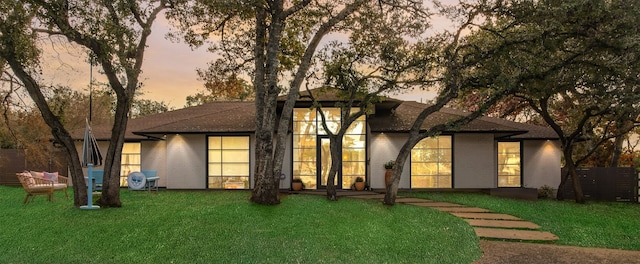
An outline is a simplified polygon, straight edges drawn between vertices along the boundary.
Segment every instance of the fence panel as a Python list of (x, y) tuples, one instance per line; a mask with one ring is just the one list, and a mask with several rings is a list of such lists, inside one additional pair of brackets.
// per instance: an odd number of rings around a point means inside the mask
[[(615, 201), (640, 202), (640, 198), (638, 194), (640, 191), (640, 179), (634, 168), (627, 167), (607, 168), (598, 167), (596, 168), (579, 168), (577, 172), (580, 180), (584, 195), (586, 200)], [(571, 178), (569, 178), (567, 183), (563, 189), (566, 198), (571, 199), (575, 197), (571, 182)], [(563, 167), (563, 174), (566, 172)]]

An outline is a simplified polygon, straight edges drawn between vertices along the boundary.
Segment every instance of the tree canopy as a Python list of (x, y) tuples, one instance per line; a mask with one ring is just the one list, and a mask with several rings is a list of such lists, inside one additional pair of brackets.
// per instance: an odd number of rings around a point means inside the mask
[(86, 204), (86, 190), (79, 187), (84, 185), (82, 169), (74, 143), (69, 134), (49, 107), (42, 91), (41, 77), (38, 70), (40, 51), (36, 41), (38, 37), (61, 37), (89, 51), (107, 78), (110, 87), (116, 95), (116, 105), (110, 145), (107, 151), (105, 161), (105, 180), (103, 186), (103, 194), (98, 202), (102, 205), (117, 207), (122, 206), (119, 197), (120, 155), (124, 141), (124, 134), (133, 98), (140, 85), (139, 79), (148, 37), (151, 33), (151, 26), (162, 10), (171, 7), (171, 1), (134, 1), (128, 0), (99, 2), (86, 0), (70, 1), (53, 1), (41, 0), (19, 1), (1, 0), (0, 7), (2, 11), (2, 21), (0, 25), (0, 57), (4, 59), (27, 90), (53, 132), (54, 137), (66, 148), (74, 189), (74, 205), (78, 206)]
[[(475, 32), (470, 38), (475, 45), (487, 47), (510, 41), (515, 44), (487, 61), (479, 71), (494, 69), (508, 73), (508, 79), (514, 80), (523, 74), (532, 76), (525, 81), (495, 82), (492, 86), (516, 85), (518, 91), (496, 108), (507, 116), (512, 110), (521, 113), (525, 104), (558, 134), (562, 145), (565, 163), (569, 173), (563, 176), (559, 190), (563, 187), (570, 174), (578, 203), (584, 201), (575, 168), (580, 162), (597, 150), (599, 145), (632, 129), (638, 121), (639, 109), (638, 73), (640, 69), (640, 37), (637, 25), (640, 20), (640, 7), (634, 3), (626, 1), (595, 1), (573, 0), (569, 1), (514, 1), (495, 12), (495, 18), (483, 24), (484, 31)], [(576, 157), (575, 148), (579, 143), (588, 145), (581, 155)], [(485, 96), (480, 92), (468, 97), (482, 100)], [(478, 101), (469, 100), (468, 105)], [(561, 192), (557, 198), (562, 199)]]

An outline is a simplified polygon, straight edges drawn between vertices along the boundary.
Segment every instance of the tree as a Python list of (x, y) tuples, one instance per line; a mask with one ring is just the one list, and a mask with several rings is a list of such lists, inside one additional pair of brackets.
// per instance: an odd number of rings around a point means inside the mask
[[(255, 91), (256, 103), (255, 186), (250, 200), (262, 204), (279, 204), (279, 176), (282, 168), (287, 136), (294, 106), (299, 91), (312, 64), (314, 55), (322, 40), (332, 32), (350, 33), (355, 28), (363, 25), (353, 18), (366, 13), (361, 11), (373, 7), (384, 8), (386, 12), (402, 15), (414, 15), (413, 25), (425, 24), (425, 13), (421, 11), (422, 1), (411, 0), (395, 1), (367, 1), (363, 0), (343, 1), (317, 1), (307, 0), (288, 2), (275, 0), (257, 2), (251, 1), (230, 2), (226, 1), (199, 1), (171, 13), (172, 17), (180, 21), (180, 28), (187, 41), (194, 44), (203, 44), (203, 37), (208, 38), (212, 33), (221, 38), (219, 44), (212, 47), (213, 51), (218, 51), (229, 68), (253, 77), (252, 85)], [(279, 118), (276, 112), (277, 97), (286, 91), (286, 100)], [(288, 86), (283, 84), (285, 79), (290, 80)]]
[(56, 140), (62, 143), (71, 162), (71, 175), (74, 181), (74, 193), (79, 195), (73, 200), (76, 206), (86, 204), (86, 191), (78, 187), (84, 185), (78, 154), (68, 133), (50, 110), (44, 97), (41, 92), (41, 87), (36, 80), (37, 70), (33, 67), (38, 65), (39, 51), (34, 40), (38, 35), (61, 36), (90, 51), (106, 76), (111, 88), (115, 92), (117, 100), (111, 137), (105, 160), (105, 180), (103, 186), (103, 194), (98, 202), (105, 207), (121, 207), (119, 193), (120, 159), (129, 112), (136, 90), (140, 86), (139, 79), (148, 37), (151, 33), (151, 26), (161, 11), (171, 6), (169, 0), (151, 1), (145, 2), (128, 0), (99, 2), (91, 1), (56, 1), (36, 0), (19, 2), (3, 0), (1, 6), (3, 17), (3, 50), (2, 58), (6, 59), (15, 74), (20, 78), (43, 115), (44, 119), (52, 129)]
[(16, 78), (26, 89), (38, 108), (44, 120), (51, 129), (53, 135), (56, 141), (60, 142), (66, 151), (68, 160), (70, 161), (70, 170), (72, 175), (74, 187), (74, 205), (79, 206), (86, 203), (87, 195), (86, 190), (78, 186), (84, 186), (82, 174), (82, 170), (74, 143), (70, 135), (48, 106), (45, 98), (41, 90), (41, 86), (35, 77), (38, 71), (38, 60), (40, 52), (36, 45), (36, 40), (37, 34), (31, 30), (30, 25), (32, 25), (35, 12), (28, 7), (25, 3), (7, 0), (0, 1), (1, 16), (0, 27), (0, 56), (11, 69)]
[[(507, 72), (515, 66), (537, 77), (522, 81), (505, 83), (518, 86), (518, 90), (511, 99), (525, 103), (558, 134), (568, 173), (562, 176), (559, 190), (563, 188), (570, 176), (576, 196), (576, 202), (585, 202), (575, 168), (605, 142), (629, 131), (638, 117), (638, 73), (640, 60), (637, 23), (639, 22), (640, 7), (627, 1), (592, 1), (574, 0), (570, 1), (515, 1), (505, 9), (495, 13), (495, 19), (483, 26), (493, 33), (480, 32), (474, 36), (476, 43), (492, 45), (506, 41), (520, 41), (501, 56), (496, 56), (484, 65), (500, 68)], [(581, 143), (589, 145), (580, 156), (575, 155), (576, 146)], [(562, 192), (558, 192), (558, 199), (563, 200)]]
[[(313, 71), (312, 77), (319, 73), (323, 85), (322, 89), (307, 90), (307, 94), (314, 102), (313, 108), (317, 109), (324, 132), (330, 141), (331, 164), (327, 180), (327, 199), (337, 200), (335, 178), (342, 165), (342, 156), (341, 151), (345, 134), (353, 123), (361, 117), (370, 114), (373, 104), (385, 99), (379, 96), (385, 92), (401, 92), (411, 89), (424, 89), (433, 83), (431, 73), (434, 69), (435, 59), (433, 55), (439, 43), (430, 38), (414, 37), (425, 34), (429, 28), (428, 24), (418, 25), (412, 24), (413, 16), (397, 17), (398, 13), (391, 12), (379, 7), (360, 10), (361, 15), (353, 17), (360, 24), (346, 40), (340, 43), (334, 42), (319, 53), (318, 60), (321, 68)], [(332, 106), (341, 109), (339, 127), (330, 128), (323, 106), (313, 94), (329, 92), (341, 100)], [(307, 81), (307, 86), (314, 82), (310, 77)]]
[[(496, 37), (500, 31), (508, 29), (508, 25), (504, 25), (491, 29), (485, 27), (492, 22), (492, 17), (494, 12), (505, 9), (505, 4), (501, 1), (479, 1), (475, 3), (463, 3), (455, 7), (439, 6), (440, 14), (459, 22), (454, 31), (447, 31), (432, 38), (428, 43), (436, 43), (430, 51), (434, 65), (432, 70), (428, 71), (428, 83), (438, 88), (438, 96), (424, 110), (419, 113), (409, 130), (409, 136), (401, 148), (395, 160), (390, 181), (386, 187), (386, 191), (383, 203), (387, 205), (394, 205), (397, 194), (398, 186), (405, 163), (415, 145), (423, 139), (429, 137), (436, 136), (446, 131), (453, 131), (481, 116), (501, 100), (514, 93), (517, 88), (516, 83), (531, 79), (536, 77), (518, 67), (507, 70), (490, 65), (489, 61), (506, 55), (511, 47), (517, 44), (520, 40), (506, 40), (487, 45), (473, 41), (474, 34), (463, 35), (464, 32), (474, 32)], [(466, 115), (448, 120), (439, 124), (424, 124), (427, 117), (451, 103), (461, 95), (481, 93), (484, 101), (478, 103), (474, 109)], [(484, 21), (481, 25), (476, 21)]]
[(231, 101), (237, 100), (240, 101), (248, 101), (253, 100), (254, 96), (253, 92), (253, 88), (242, 79), (239, 78), (235, 75), (231, 75), (225, 78), (224, 79), (217, 75), (212, 75), (207, 77), (205, 84), (205, 92), (199, 92), (194, 95), (187, 96), (185, 108), (187, 107), (199, 105), (220, 100)]
[(252, 86), (248, 84), (245, 80), (241, 78), (235, 73), (227, 69), (218, 61), (218, 62), (211, 64), (209, 68), (205, 70), (199, 69), (198, 73), (200, 80), (204, 80), (205, 92), (199, 92), (186, 98), (186, 107), (193, 106), (220, 100), (233, 101), (233, 100), (244, 101), (249, 101), (254, 99), (255, 95)]

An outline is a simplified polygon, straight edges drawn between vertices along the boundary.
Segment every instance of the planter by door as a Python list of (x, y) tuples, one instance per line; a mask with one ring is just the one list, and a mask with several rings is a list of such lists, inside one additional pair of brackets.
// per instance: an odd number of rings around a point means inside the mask
[(389, 184), (391, 179), (389, 178), (391, 178), (392, 170), (390, 169), (386, 169), (385, 176), (385, 189)]
[(364, 190), (365, 186), (365, 182), (355, 182), (355, 188), (357, 191), (361, 191)]
[(303, 188), (303, 186), (301, 182), (293, 182), (292, 185), (292, 189), (295, 191), (301, 191)]

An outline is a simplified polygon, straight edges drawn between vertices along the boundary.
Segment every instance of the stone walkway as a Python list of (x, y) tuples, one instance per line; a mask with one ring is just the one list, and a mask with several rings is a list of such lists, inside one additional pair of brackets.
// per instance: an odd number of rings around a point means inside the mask
[[(416, 206), (430, 208), (446, 212), (463, 219), (473, 227), (477, 236), (481, 238), (499, 239), (517, 241), (533, 241), (552, 242), (558, 240), (557, 236), (549, 232), (539, 230), (540, 226), (511, 215), (495, 213), (487, 209), (481, 208), (464, 206), (459, 204), (444, 202), (438, 202), (420, 198), (398, 197), (395, 202)], [(344, 196), (352, 198), (383, 200), (384, 194), (369, 192), (348, 192), (340, 192), (338, 196)]]
[[(555, 263), (562, 264), (581, 263), (585, 264), (616, 263), (640, 263), (640, 251), (621, 250), (598, 248), (588, 248), (556, 245), (552, 243), (518, 243), (523, 242), (556, 241), (558, 237), (548, 232), (539, 231), (540, 226), (511, 215), (494, 213), (482, 208), (468, 207), (459, 204), (439, 202), (416, 198), (398, 197), (395, 202), (418, 206), (432, 208), (450, 213), (465, 220), (474, 228), (477, 235), (481, 238), (497, 238), (493, 240), (480, 239), (480, 247), (483, 253), (482, 258), (474, 262), (474, 264), (518, 264), (522, 263), (541, 264)], [(384, 199), (384, 194), (365, 191), (356, 192), (351, 191), (338, 192), (338, 196), (355, 198), (380, 200)], [(324, 192), (314, 192), (306, 191), (301, 193), (324, 195)]]

